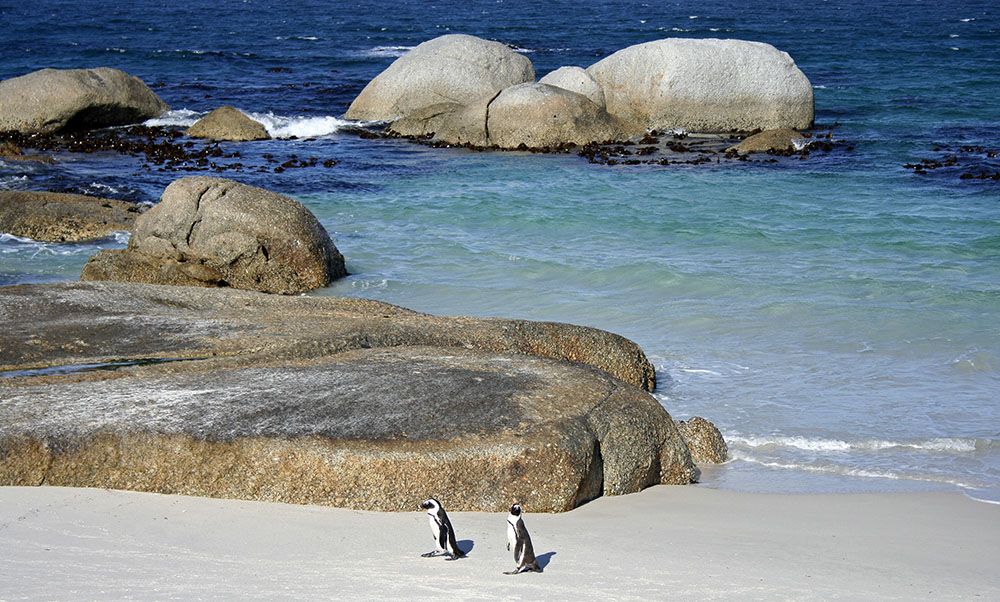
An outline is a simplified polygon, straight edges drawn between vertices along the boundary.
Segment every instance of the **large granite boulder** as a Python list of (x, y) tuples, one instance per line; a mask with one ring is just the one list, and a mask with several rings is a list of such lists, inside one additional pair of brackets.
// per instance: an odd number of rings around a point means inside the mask
[(346, 275), (343, 258), (318, 220), (302, 205), (289, 197), (229, 180), (206, 177), (188, 177), (173, 182), (164, 192), (159, 203), (138, 219), (127, 249), (103, 251), (92, 257), (83, 269), (82, 280), (108, 280), (198, 286), (224, 286), (272, 293), (293, 294), (324, 287), (333, 279)]
[(137, 216), (142, 212), (143, 206), (123, 201), (73, 194), (46, 192), (20, 191), (0, 191), (0, 232), (47, 242), (76, 242), (107, 237), (118, 231), (131, 231)]
[[(630, 493), (656, 483), (690, 483), (697, 471), (668, 413), (649, 394), (617, 377), (632, 378), (652, 369), (634, 344), (614, 335), (577, 326), (516, 321), (436, 318), (370, 300), (271, 296), (251, 292), (109, 283), (0, 287), (0, 315), (16, 315), (30, 305), (35, 316), (30, 327), (15, 320), (0, 321), (0, 335), (15, 344), (0, 349), (0, 429), (0, 485), (69, 485), (339, 506), (371, 510), (409, 510), (420, 497), (447, 491), (450, 509), (500, 512), (516, 498), (541, 511), (565, 511), (597, 496)], [(71, 365), (102, 363), (113, 370), (72, 371)], [(60, 370), (24, 370), (60, 364)]]
[(0, 131), (15, 131), (23, 133), (51, 133), (63, 130), (89, 129), (135, 123), (158, 116), (169, 110), (168, 106), (138, 78), (116, 69), (103, 67), (92, 69), (43, 69), (22, 76), (0, 81)]
[(539, 79), (539, 83), (559, 87), (585, 96), (598, 106), (606, 109), (605, 95), (599, 84), (587, 70), (576, 66), (564, 66), (553, 71)]
[(263, 124), (249, 117), (239, 110), (231, 106), (223, 106), (202, 117), (186, 130), (186, 134), (191, 137), (225, 141), (246, 141), (269, 140), (270, 136)]
[(802, 129), (812, 126), (814, 114), (812, 85), (788, 54), (764, 43), (736, 40), (671, 38), (649, 42), (622, 49), (586, 69), (604, 91), (608, 112), (622, 121), (630, 135), (641, 135), (645, 130), (678, 128), (696, 132), (723, 132), (786, 128)]
[(492, 98), (503, 89), (516, 84), (534, 80), (534, 71), (530, 60), (503, 44), (467, 35), (449, 34), (422, 43), (395, 61), (368, 84), (351, 104), (346, 114), (348, 119), (392, 121), (408, 115), (417, 110), (444, 102), (469, 105), (483, 98)]
[(775, 130), (769, 130), (752, 135), (743, 140), (738, 144), (731, 146), (726, 150), (742, 155), (755, 153), (776, 152), (791, 152), (805, 145), (807, 140), (803, 135), (794, 129), (783, 128)]
[(616, 120), (600, 107), (585, 96), (565, 89), (541, 83), (526, 83), (506, 88), (489, 104), (487, 125), (489, 144), (502, 148), (511, 149), (523, 146), (530, 148), (543, 148), (568, 143), (580, 144), (618, 140), (626, 137)]

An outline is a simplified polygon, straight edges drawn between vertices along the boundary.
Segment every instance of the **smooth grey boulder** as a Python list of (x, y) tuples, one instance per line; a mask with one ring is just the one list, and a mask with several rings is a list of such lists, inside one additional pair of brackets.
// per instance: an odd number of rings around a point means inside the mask
[(40, 241), (53, 242), (76, 242), (104, 238), (117, 231), (131, 231), (137, 217), (144, 210), (144, 206), (118, 200), (97, 198), (83, 195), (48, 192), (22, 191), (0, 191), (0, 231)]
[(186, 134), (191, 137), (227, 141), (248, 141), (267, 140), (271, 138), (263, 124), (249, 117), (239, 110), (231, 106), (222, 106), (202, 117), (186, 130)]
[[(281, 297), (244, 291), (113, 283), (0, 287), (0, 315), (18, 315), (30, 306), (33, 322), (0, 321), (0, 339), (12, 342), (0, 354), (0, 446), (0, 485), (53, 485), (103, 487), (232, 498), (331, 505), (380, 511), (413, 509), (414, 491), (448, 491), (449, 506), (458, 510), (500, 511), (519, 498), (540, 511), (565, 511), (597, 496), (629, 493), (657, 483), (688, 484), (696, 474), (690, 454), (669, 415), (650, 394), (612, 374), (649, 386), (652, 368), (634, 343), (607, 332), (571, 325), (494, 319), (440, 318), (373, 301), (330, 297)], [(72, 365), (117, 363), (117, 370), (73, 370)]]
[(732, 146), (727, 149), (741, 155), (773, 151), (782, 152), (793, 151), (805, 144), (807, 140), (802, 134), (795, 130), (788, 128), (770, 130), (749, 136), (738, 144)]
[(224, 286), (272, 293), (295, 294), (327, 286), (331, 280), (346, 275), (343, 258), (318, 220), (300, 203), (286, 196), (229, 180), (206, 177), (188, 177), (175, 181), (165, 189), (160, 202), (138, 219), (127, 249), (101, 251), (87, 262), (80, 277), (84, 280), (106, 280), (199, 286)]
[(622, 122), (629, 135), (640, 135), (649, 129), (677, 129), (707, 133), (762, 130), (783, 128), (804, 129), (812, 126), (814, 115), (813, 89), (809, 81), (788, 54), (764, 43), (739, 40), (669, 38), (628, 47), (612, 54), (587, 69), (604, 91), (608, 112)]
[(514, 149), (523, 146), (530, 148), (544, 148), (568, 143), (581, 144), (619, 140), (626, 137), (617, 121), (603, 109), (581, 94), (542, 83), (526, 83), (506, 88), (489, 104), (487, 126), (489, 143), (501, 148)]
[(604, 93), (597, 81), (585, 69), (575, 66), (563, 66), (549, 73), (540, 79), (538, 83), (547, 84), (568, 90), (585, 96), (601, 108), (606, 108), (606, 102)]
[(461, 34), (448, 34), (422, 43), (395, 61), (368, 84), (351, 104), (346, 114), (347, 119), (389, 121), (405, 117), (417, 110), (443, 103), (469, 105), (481, 99), (494, 97), (500, 90), (519, 83), (534, 80), (534, 71), (530, 60), (501, 43)]
[(15, 131), (28, 134), (56, 132), (62, 130), (90, 129), (136, 123), (162, 115), (170, 108), (138, 78), (116, 69), (102, 67), (93, 69), (44, 69), (0, 82), (0, 131)]

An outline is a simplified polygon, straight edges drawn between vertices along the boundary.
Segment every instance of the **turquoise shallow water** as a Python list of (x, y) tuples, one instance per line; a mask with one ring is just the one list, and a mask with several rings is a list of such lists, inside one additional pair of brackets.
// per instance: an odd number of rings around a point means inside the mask
[[(957, 488), (979, 498), (1000, 500), (1000, 184), (959, 179), (956, 171), (918, 176), (902, 164), (955, 151), (961, 145), (1000, 146), (1000, 20), (990, 4), (826, 3), (804, 7), (790, 1), (767, 9), (726, 1), (708, 9), (697, 3), (605, 3), (577, 11), (557, 2), (541, 7), (518, 2), (472, 9), (456, 3), (369, 5), (334, 10), (299, 1), (280, 8), (249, 3), (217, 3), (231, 27), (209, 28), (196, 16), (203, 2), (172, 10), (141, 2), (97, 15), (73, 4), (45, 3), (76, 28), (56, 27), (39, 11), (1, 6), (10, 43), (0, 47), (0, 77), (44, 66), (118, 65), (142, 76), (178, 111), (171, 118), (181, 124), (225, 101), (268, 116), (273, 130), (315, 138), (261, 143), (258, 151), (336, 157), (336, 168), (232, 177), (293, 195), (318, 214), (347, 258), (352, 276), (316, 293), (367, 296), (438, 314), (494, 315), (573, 322), (616, 331), (640, 343), (659, 369), (658, 397), (676, 418), (700, 414), (715, 421), (729, 438), (733, 461), (704, 475), (707, 486), (764, 491), (848, 491)], [(340, 132), (338, 118), (363, 84), (408, 47), (446, 31), (463, 31), (514, 43), (534, 62), (539, 75), (562, 64), (589, 64), (617, 48), (663, 36), (728, 37), (768, 41), (791, 53), (816, 87), (817, 121), (845, 142), (831, 155), (774, 164), (633, 168), (590, 165), (579, 157), (432, 149), (400, 141), (364, 140)], [(175, 174), (145, 173), (133, 158), (65, 155), (56, 166), (0, 164), (0, 188), (66, 190), (152, 202)], [(0, 235), (0, 283), (73, 279), (95, 248), (122, 246), (123, 238), (90, 245), (45, 245)]]

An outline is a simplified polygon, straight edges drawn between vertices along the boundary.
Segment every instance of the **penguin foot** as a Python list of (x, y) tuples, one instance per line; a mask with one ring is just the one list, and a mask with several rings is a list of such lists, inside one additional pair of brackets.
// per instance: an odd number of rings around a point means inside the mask
[(427, 558), (432, 557), (434, 557), (438, 555), (438, 551), (433, 551), (422, 554), (421, 553), (421, 557)]
[(505, 571), (504, 574), (509, 575), (515, 575), (521, 573), (525, 569), (519, 568), (514, 569), (516, 570), (510, 571)]
[(461, 556), (449, 554), (447, 558), (445, 559), (448, 561), (453, 561), (464, 557), (466, 556), (462, 555)]

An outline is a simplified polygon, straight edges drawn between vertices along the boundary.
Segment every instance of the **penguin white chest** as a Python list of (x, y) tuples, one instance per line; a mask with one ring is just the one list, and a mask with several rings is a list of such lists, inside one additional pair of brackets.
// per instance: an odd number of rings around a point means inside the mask
[(430, 515), (428, 516), (430, 528), (433, 536), (436, 542), (439, 541), (441, 528), (434, 516)]

